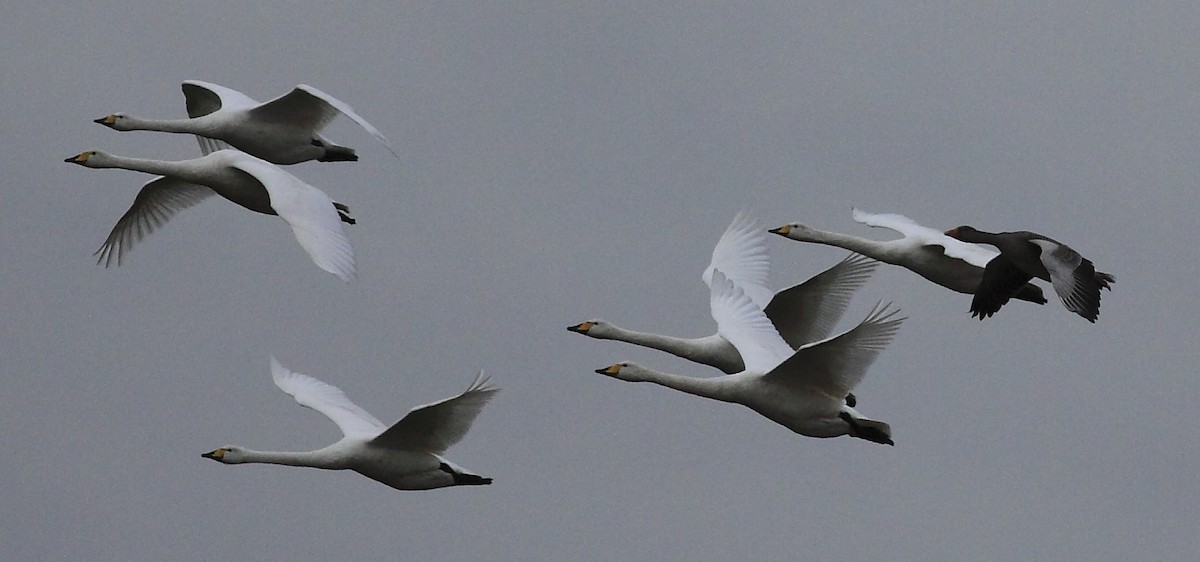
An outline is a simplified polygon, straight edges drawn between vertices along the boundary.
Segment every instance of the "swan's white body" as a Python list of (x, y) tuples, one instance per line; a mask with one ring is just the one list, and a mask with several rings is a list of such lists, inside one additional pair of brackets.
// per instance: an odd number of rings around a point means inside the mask
[(132, 246), (179, 211), (195, 205), (209, 196), (217, 194), (252, 211), (277, 215), (289, 224), (297, 240), (316, 265), (346, 281), (354, 280), (355, 272), (354, 254), (342, 223), (353, 221), (338, 212), (346, 208), (333, 202), (325, 193), (270, 163), (236, 150), (218, 150), (195, 160), (167, 161), (116, 156), (97, 150), (86, 151), (65, 161), (92, 168), (118, 168), (163, 175), (143, 185), (130, 209), (119, 220), (98, 252), (100, 261), (110, 264), (115, 259), (119, 266), (123, 256)]
[[(739, 213), (720, 238), (713, 251), (711, 261), (701, 277), (711, 290), (713, 272), (718, 269), (741, 288), (756, 305), (764, 310), (776, 329), (793, 348), (824, 338), (830, 333), (843, 314), (853, 293), (865, 283), (877, 265), (873, 260), (854, 255), (803, 283), (776, 293), (768, 287), (769, 263), (765, 229), (747, 213)], [(628, 330), (603, 320), (594, 319), (567, 328), (593, 338), (615, 340), (660, 350), (699, 363), (715, 367), (726, 373), (741, 372), (745, 366), (737, 349), (719, 333), (699, 338), (682, 338)]]
[[(946, 236), (943, 232), (923, 226), (900, 214), (873, 214), (854, 209), (852, 213), (854, 220), (869, 226), (890, 229), (902, 235), (900, 239), (880, 241), (816, 229), (799, 223), (792, 223), (769, 231), (794, 240), (824, 244), (851, 250), (883, 262), (904, 267), (939, 285), (961, 293), (973, 294), (978, 286), (986, 265), (1000, 253), (982, 245), (968, 243)], [(1038, 287), (1026, 284), (1018, 298), (1041, 304), (1046, 302)]]
[(628, 362), (614, 364), (596, 372), (630, 382), (650, 382), (706, 398), (744, 405), (801, 435), (825, 438), (848, 434), (878, 443), (893, 444), (889, 424), (864, 417), (843, 400), (863, 378), (880, 351), (891, 341), (903, 321), (889, 305), (876, 308), (856, 327), (839, 335), (793, 349), (783, 340), (757, 305), (732, 281), (724, 278), (718, 270), (713, 276), (711, 292), (712, 310), (720, 335), (735, 346), (746, 365), (745, 371), (724, 377), (696, 378), (662, 373)]
[(345, 437), (328, 447), (309, 452), (283, 452), (257, 451), (235, 446), (222, 447), (201, 456), (227, 464), (264, 463), (335, 470), (352, 470), (396, 489), (405, 490), (421, 490), (460, 485), (489, 485), (493, 480), (471, 473), (443, 458), (440, 454), (463, 438), (483, 407), (498, 390), (490, 385), (481, 372), (465, 392), (457, 396), (415, 408), (389, 428), (348, 399), (340, 389), (305, 375), (289, 371), (271, 357), (271, 367), (274, 383), (299, 403), (326, 416), (340, 428)]
[(189, 119), (151, 119), (116, 113), (94, 121), (119, 131), (140, 130), (196, 134), (202, 150), (205, 154), (230, 146), (276, 164), (292, 164), (309, 160), (332, 161), (357, 160), (353, 149), (334, 144), (318, 133), (339, 114), (349, 117), (399, 157), (385, 136), (344, 102), (311, 86), (298, 85), (289, 93), (264, 103), (259, 102), (233, 89), (201, 81), (189, 80), (182, 83)]

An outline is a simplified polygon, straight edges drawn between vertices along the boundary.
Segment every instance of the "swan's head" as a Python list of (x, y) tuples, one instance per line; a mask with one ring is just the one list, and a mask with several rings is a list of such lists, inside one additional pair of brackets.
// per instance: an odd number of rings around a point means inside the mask
[(635, 382), (647, 380), (645, 376), (648, 370), (632, 362), (625, 361), (613, 364), (607, 367), (595, 370), (596, 373), (627, 381)]
[(214, 460), (226, 464), (238, 464), (244, 462), (244, 449), (240, 447), (230, 445), (221, 447), (207, 453), (202, 454), (202, 457)]
[(592, 337), (602, 337), (606, 332), (610, 326), (607, 322), (597, 319), (592, 319), (566, 328), (569, 331)]
[(72, 163), (88, 167), (102, 167), (106, 161), (109, 155), (99, 150), (92, 149), (82, 152), (75, 156), (63, 160), (68, 163)]
[(804, 240), (802, 235), (812, 229), (800, 223), (792, 222), (768, 231), (770, 233), (779, 235), (788, 238), (799, 240)]
[(132, 130), (129, 118), (126, 114), (120, 113), (114, 113), (92, 121), (94, 122), (119, 131), (125, 131)]

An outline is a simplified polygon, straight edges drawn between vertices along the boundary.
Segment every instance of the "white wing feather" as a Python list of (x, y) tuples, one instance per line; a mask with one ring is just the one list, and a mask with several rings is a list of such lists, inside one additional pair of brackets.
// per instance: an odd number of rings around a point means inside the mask
[(858, 254), (852, 253), (839, 263), (802, 283), (778, 292), (763, 310), (784, 339), (794, 348), (828, 337), (846, 309), (852, 296), (871, 276), (879, 262)]
[(291, 371), (282, 365), (272, 356), (270, 359), (273, 382), (284, 392), (293, 397), (298, 404), (314, 410), (326, 416), (340, 428), (345, 436), (374, 436), (382, 432), (386, 426), (360, 407), (350, 401), (340, 389), (309, 376)]
[[(245, 109), (257, 106), (260, 102), (239, 91), (219, 85), (197, 80), (185, 80), (183, 84), (207, 90), (221, 101), (219, 107), (215, 107), (210, 104), (207, 105), (205, 113), (210, 113), (219, 109), (233, 110), (240, 109)], [(185, 87), (184, 92), (189, 104), (202, 102), (199, 96), (190, 95)]]
[(489, 380), (481, 371), (465, 392), (457, 396), (414, 408), (404, 417), (373, 440), (372, 444), (394, 449), (426, 452), (440, 454), (463, 438), (483, 408), (499, 389), (491, 385)]
[(118, 221), (101, 247), (95, 254), (99, 256), (98, 262), (104, 262), (107, 267), (115, 259), (119, 267), (125, 253), (137, 242), (167, 222), (177, 212), (191, 207), (216, 193), (208, 187), (168, 177), (159, 177), (144, 184), (132, 205)]
[(942, 247), (946, 256), (959, 259), (978, 267), (985, 267), (999, 252), (983, 245), (967, 243), (947, 236), (942, 232), (919, 224), (903, 215), (895, 214), (874, 214), (855, 209), (851, 209), (854, 220), (872, 227), (887, 228), (925, 245)]
[(223, 141), (206, 137), (200, 135), (196, 135), (196, 138), (200, 146), (202, 154), (205, 155), (221, 150), (232, 149), (233, 147)]
[(312, 86), (301, 84), (295, 88), (301, 90), (324, 102), (355, 122), (385, 146), (396, 158), (401, 158), (387, 138), (377, 129), (362, 117), (357, 114), (351, 106), (332, 96)]
[(738, 213), (715, 245), (710, 263), (702, 277), (711, 290), (713, 271), (718, 269), (744, 291), (761, 308), (765, 308), (774, 296), (774, 292), (768, 286), (770, 265), (766, 240), (767, 230), (754, 218), (744, 211)]
[(332, 200), (322, 191), (302, 181), (274, 165), (242, 153), (233, 153), (238, 155), (231, 165), (253, 176), (261, 182), (269, 194), (271, 206), (281, 218), (290, 225), (297, 240), (316, 265), (348, 282), (353, 280), (356, 274), (353, 250), (339, 215)]
[(783, 384), (798, 385), (821, 392), (839, 400), (859, 384), (878, 355), (891, 341), (905, 318), (895, 318), (899, 311), (889, 304), (877, 305), (859, 325), (839, 335), (804, 346), (765, 376)]
[[(257, 101), (235, 90), (218, 85), (195, 80), (185, 80), (182, 85), (188, 116), (194, 118), (210, 114), (223, 109), (227, 111), (251, 108), (258, 105)], [(206, 155), (219, 150), (231, 148), (228, 144), (222, 141), (202, 136), (196, 135), (202, 154)]]
[(710, 304), (712, 315), (718, 326), (718, 333), (733, 345), (742, 357), (746, 372), (766, 373), (792, 354), (792, 349), (783, 339), (763, 312), (747, 295), (718, 269), (713, 271)]

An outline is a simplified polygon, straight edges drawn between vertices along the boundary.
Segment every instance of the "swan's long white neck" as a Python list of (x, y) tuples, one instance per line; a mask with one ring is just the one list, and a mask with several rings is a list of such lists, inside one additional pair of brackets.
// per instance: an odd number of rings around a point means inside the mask
[(200, 134), (204, 128), (196, 119), (164, 119), (144, 118), (125, 115), (122, 128), (126, 130), (137, 130), (179, 133), (187, 133)]
[(793, 239), (833, 246), (849, 250), (886, 263), (896, 264), (893, 256), (895, 252), (895, 246), (894, 241), (878, 241), (850, 235), (816, 229), (810, 227), (802, 230), (796, 229), (791, 230), (787, 236)]
[(607, 328), (611, 332), (596, 336), (600, 339), (607, 339), (619, 341), (663, 351), (688, 360), (715, 367), (727, 373), (736, 373), (744, 369), (740, 356), (731, 344), (716, 335), (700, 338), (683, 338), (630, 330), (609, 324)]
[(259, 451), (247, 449), (242, 449), (240, 456), (239, 463), (260, 463), (328, 469), (339, 469), (346, 468), (338, 462), (336, 457), (326, 454), (320, 454), (322, 451), (292, 452), (268, 451)]
[(90, 167), (97, 168), (117, 168), (143, 172), (153, 174), (188, 179), (192, 168), (184, 162), (155, 160), (106, 154), (99, 158), (94, 157), (86, 164)]
[(661, 372), (642, 367), (622, 379), (634, 382), (649, 382), (701, 397), (727, 402), (735, 402), (734, 397), (730, 395), (730, 388), (731, 376), (726, 376), (710, 378), (696, 378)]

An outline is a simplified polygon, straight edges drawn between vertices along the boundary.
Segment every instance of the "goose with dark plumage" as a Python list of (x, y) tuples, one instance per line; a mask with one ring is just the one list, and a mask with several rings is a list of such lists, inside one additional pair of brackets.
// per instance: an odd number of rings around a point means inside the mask
[(1045, 236), (1026, 231), (992, 233), (978, 230), (969, 226), (961, 226), (945, 231), (947, 236), (966, 242), (993, 245), (1000, 251), (1000, 255), (988, 263), (971, 304), (971, 314), (981, 320), (997, 312), (1019, 289), (1035, 277), (1051, 283), (1067, 309), (1094, 323), (1098, 318), (1100, 303), (1100, 289), (1110, 289), (1116, 278), (1110, 274), (1096, 271), (1093, 263), (1068, 246)]

